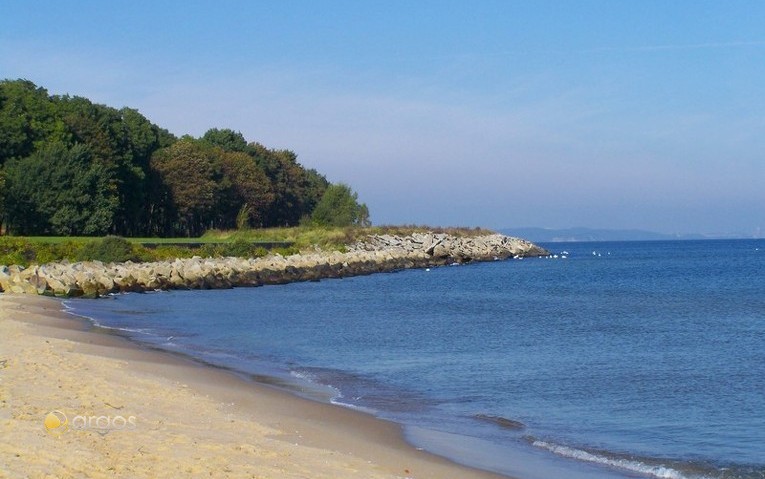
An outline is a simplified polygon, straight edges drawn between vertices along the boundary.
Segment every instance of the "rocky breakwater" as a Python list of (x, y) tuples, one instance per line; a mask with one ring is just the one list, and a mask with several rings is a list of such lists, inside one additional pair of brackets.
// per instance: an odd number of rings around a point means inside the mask
[(375, 235), (349, 246), (346, 252), (330, 252), (318, 251), (287, 256), (271, 255), (261, 258), (195, 258), (147, 263), (104, 263), (97, 261), (70, 263), (66, 261), (32, 266), (25, 268), (18, 266), (0, 266), (0, 290), (9, 293), (96, 297), (116, 292), (136, 292), (173, 289), (220, 289), (241, 286), (254, 286), (345, 277), (412, 268), (522, 257), (548, 255), (547, 251), (527, 241), (496, 234), (471, 237), (459, 237), (445, 234), (417, 233), (409, 236)]

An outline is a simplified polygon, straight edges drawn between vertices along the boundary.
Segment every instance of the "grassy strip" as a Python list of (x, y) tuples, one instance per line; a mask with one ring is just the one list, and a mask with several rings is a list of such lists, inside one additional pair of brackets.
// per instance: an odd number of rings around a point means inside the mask
[[(209, 257), (235, 256), (240, 257), (263, 257), (269, 252), (261, 246), (245, 241), (231, 241), (223, 243), (204, 244), (200, 247), (189, 247), (174, 245), (160, 245), (150, 249), (122, 238), (110, 237), (101, 239), (73, 240), (63, 239), (56, 241), (37, 241), (25, 238), (6, 237), (0, 237), (0, 265), (20, 265), (26, 267), (32, 264), (44, 264), (49, 262), (66, 260), (72, 262), (90, 260), (98, 260), (106, 262), (122, 262), (126, 261), (143, 262), (169, 260), (180, 258), (190, 258), (194, 256)], [(299, 250), (292, 248), (280, 248), (272, 251), (285, 255), (293, 254)]]
[[(489, 230), (474, 228), (435, 228), (424, 226), (402, 226), (352, 227), (342, 228), (300, 227), (223, 231), (210, 231), (200, 238), (124, 238), (109, 237), (101, 239), (86, 237), (18, 237), (0, 236), (0, 266), (17, 264), (26, 267), (32, 264), (42, 264), (54, 261), (66, 260), (71, 261), (98, 260), (106, 262), (131, 261), (140, 262), (170, 260), (178, 258), (235, 256), (240, 257), (260, 257), (269, 253), (262, 244), (285, 242), (294, 245), (287, 248), (276, 248), (272, 250), (283, 255), (295, 254), (301, 250), (319, 248), (325, 250), (346, 251), (346, 246), (373, 234), (408, 235), (417, 232), (431, 231), (438, 233), (447, 233), (457, 236), (474, 236), (493, 233)], [(152, 248), (143, 247), (142, 243), (151, 243), (157, 246)], [(184, 242), (195, 246), (183, 246)]]
[[(221, 241), (213, 237), (204, 236), (197, 238), (180, 237), (164, 238), (124, 238), (128, 241), (134, 244), (186, 244), (211, 243), (230, 242), (227, 240)], [(39, 236), (33, 237), (29, 236), (27, 237), (14, 237), (26, 240), (32, 243), (55, 244), (59, 244), (68, 242), (79, 243), (86, 243), (98, 238), (90, 237), (75, 237), (53, 236)]]

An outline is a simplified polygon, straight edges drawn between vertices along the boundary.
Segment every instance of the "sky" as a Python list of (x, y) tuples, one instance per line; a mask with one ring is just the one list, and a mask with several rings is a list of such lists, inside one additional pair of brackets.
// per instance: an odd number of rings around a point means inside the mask
[(369, 207), (374, 224), (413, 224), (515, 227), (643, 229), (666, 233), (735, 233), (765, 236), (765, 1), (604, 1), (450, 1), (446, 0), (260, 1), (58, 1), (2, 0), (0, 7), (0, 78), (25, 78), (55, 94), (77, 95), (118, 108), (128, 106), (177, 135), (202, 136), (209, 128), (230, 128), (269, 147), (296, 151), (300, 162), (325, 174), (330, 181), (349, 183)]

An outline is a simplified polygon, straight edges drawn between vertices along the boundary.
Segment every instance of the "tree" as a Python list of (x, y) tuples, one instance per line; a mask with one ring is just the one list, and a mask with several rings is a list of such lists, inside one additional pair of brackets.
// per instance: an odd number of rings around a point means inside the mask
[(120, 158), (119, 165), (120, 206), (116, 220), (116, 229), (121, 235), (133, 236), (152, 233), (150, 217), (155, 202), (151, 195), (150, 161), (152, 154), (160, 148), (169, 146), (176, 140), (171, 134), (153, 124), (136, 110), (124, 107), (120, 112), (121, 120), (118, 141)]
[[(136, 111), (126, 108), (119, 110), (103, 105), (95, 104), (86, 98), (65, 96), (49, 96), (47, 91), (26, 80), (0, 81), (0, 165), (12, 160), (25, 160), (54, 144), (63, 145), (64, 149), (71, 149), (78, 145), (87, 146), (89, 161), (99, 164), (91, 172), (100, 171), (106, 176), (100, 179), (106, 192), (116, 192), (118, 202), (117, 211), (110, 215), (112, 221), (107, 232), (132, 235), (148, 232), (151, 222), (148, 217), (153, 200), (148, 195), (153, 191), (149, 175), (149, 160), (154, 151), (175, 141), (172, 135), (152, 124)], [(37, 224), (44, 228), (51, 228), (51, 217)], [(39, 185), (45, 190), (58, 190), (56, 185)]]
[(34, 150), (36, 144), (47, 139), (57, 131), (63, 134), (63, 124), (56, 119), (54, 106), (50, 100), (47, 91), (26, 80), (19, 80), (9, 81), (0, 81), (0, 165), (10, 158), (22, 158), (30, 155)]
[(207, 131), (201, 139), (211, 145), (219, 147), (228, 152), (246, 152), (248, 147), (247, 143), (240, 131), (236, 132), (230, 129), (218, 129), (214, 128)]
[(59, 141), (44, 145), (27, 158), (10, 160), (6, 165), (6, 210), (8, 230), (16, 234), (85, 235), (104, 235), (110, 231), (119, 202), (113, 179), (113, 172), (104, 164), (94, 161), (88, 145), (79, 144), (69, 147)]
[(296, 226), (304, 216), (310, 215), (329, 184), (325, 177), (314, 170), (306, 170), (297, 161), (297, 156), (294, 152), (287, 150), (275, 150), (269, 149), (257, 143), (250, 143), (248, 150), (270, 179), (275, 197), (265, 219), (265, 226)]
[[(0, 85), (0, 229), (5, 222), (7, 231), (29, 234), (114, 234), (130, 236), (153, 235), (199, 235), (209, 228), (298, 225), (303, 218), (309, 218), (328, 190), (329, 183), (323, 175), (300, 164), (295, 153), (285, 149), (270, 149), (258, 143), (247, 143), (241, 132), (229, 129), (210, 129), (199, 139), (186, 137), (179, 141), (173, 135), (150, 122), (136, 110), (128, 108), (117, 109), (76, 96), (54, 95), (26, 80), (1, 80)], [(364, 205), (359, 205), (352, 221), (358, 225), (369, 221)]]
[(303, 215), (308, 215), (313, 211), (323, 196), (329, 186), (329, 183), (325, 176), (319, 173), (314, 169), (304, 170), (304, 185), (301, 202), (302, 205)]
[(5, 207), (6, 185), (6, 174), (4, 169), (0, 165), (0, 235), (4, 232), (3, 228), (5, 223)]
[(73, 142), (88, 145), (93, 157), (93, 161), (100, 163), (114, 173), (112, 180), (119, 199), (119, 204), (110, 229), (110, 233), (137, 234), (143, 221), (142, 215), (145, 199), (142, 194), (145, 189), (146, 169), (148, 165), (148, 155), (159, 147), (156, 137), (152, 138), (150, 125), (141, 125), (142, 117), (133, 111), (120, 111), (103, 105), (95, 104), (85, 98), (64, 96), (52, 98), (72, 137)]
[(317, 225), (326, 226), (369, 226), (369, 213), (366, 204), (358, 204), (358, 195), (346, 184), (340, 183), (329, 186), (316, 207), (313, 211), (311, 218), (311, 222)]
[(222, 150), (190, 137), (185, 137), (169, 147), (156, 151), (151, 160), (151, 167), (167, 188), (172, 209), (177, 213), (176, 231), (189, 236), (197, 236), (215, 225), (217, 196), (221, 193), (222, 176), (220, 157)]
[(358, 216), (357, 221), (358, 226), (367, 227), (371, 226), (370, 213), (366, 203), (362, 203), (359, 208)]
[(221, 164), (224, 175), (223, 183), (226, 187), (220, 210), (227, 213), (227, 216), (224, 227), (248, 227), (261, 225), (274, 198), (269, 180), (263, 171), (257, 164), (252, 157), (244, 153), (230, 152), (224, 152), (221, 157)]

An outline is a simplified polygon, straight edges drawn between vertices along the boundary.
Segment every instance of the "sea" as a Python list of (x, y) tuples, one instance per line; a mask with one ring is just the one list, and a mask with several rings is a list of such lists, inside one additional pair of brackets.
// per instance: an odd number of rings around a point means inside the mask
[(765, 478), (765, 240), (545, 243), (552, 256), (410, 270), (341, 279), (214, 291), (181, 291), (115, 295), (105, 299), (65, 301), (68, 311), (151, 347), (173, 351), (319, 401), (331, 402), (400, 423), (409, 443), (464, 464), (524, 479), (631, 478)]

